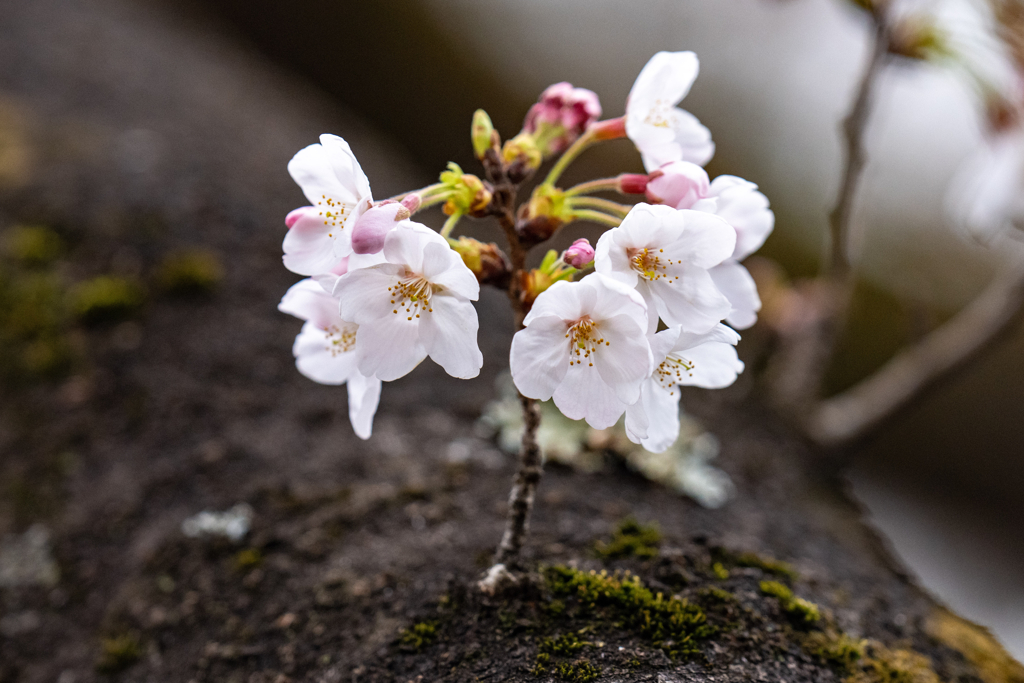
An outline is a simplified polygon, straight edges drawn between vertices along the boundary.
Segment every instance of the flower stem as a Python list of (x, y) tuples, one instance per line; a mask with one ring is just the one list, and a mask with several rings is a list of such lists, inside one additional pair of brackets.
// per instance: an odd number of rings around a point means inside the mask
[(446, 238), (449, 237), (455, 226), (461, 218), (463, 214), (460, 212), (456, 212), (447, 218), (440, 232), (441, 236)]
[(589, 129), (575, 141), (561, 156), (552, 168), (542, 184), (552, 187), (565, 170), (575, 159), (580, 154), (596, 140), (596, 137)]
[(574, 197), (568, 201), (571, 208), (582, 207), (601, 210), (614, 215), (624, 218), (628, 213), (632, 207), (631, 206), (600, 198), (590, 197)]
[(621, 218), (598, 211), (589, 209), (575, 209), (570, 213), (574, 219), (581, 220), (587, 220), (611, 227), (618, 227), (621, 223)]
[(597, 192), (608, 191), (618, 191), (619, 187), (619, 182), (617, 177), (607, 178), (598, 179), (578, 184), (564, 191), (564, 196), (569, 197)]
[(416, 190), (412, 190), (398, 194), (388, 198), (388, 200), (399, 201), (399, 202), (407, 196), (413, 194), (419, 194), (424, 201), (429, 196), (438, 192), (446, 188), (445, 183), (436, 183)]

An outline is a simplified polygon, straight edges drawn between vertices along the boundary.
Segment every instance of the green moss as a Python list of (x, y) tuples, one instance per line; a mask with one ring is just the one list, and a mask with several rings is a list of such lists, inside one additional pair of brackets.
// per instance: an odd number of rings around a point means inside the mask
[(587, 572), (564, 566), (557, 566), (544, 569), (545, 582), (549, 590), (557, 596), (571, 596), (576, 602), (581, 612), (590, 615), (605, 615), (622, 627), (634, 631), (664, 651), (672, 658), (693, 656), (699, 653), (698, 642), (715, 634), (715, 629), (707, 623), (706, 615), (699, 607), (685, 600), (654, 593), (643, 585), (639, 578), (629, 573)]
[(808, 635), (804, 643), (804, 649), (809, 653), (847, 673), (852, 673), (858, 664), (865, 656), (867, 641), (853, 638), (844, 633), (837, 633), (833, 631), (817, 632)]
[(743, 567), (753, 567), (774, 575), (791, 580), (797, 579), (799, 575), (788, 563), (773, 559), (762, 557), (754, 553), (748, 553), (741, 554), (735, 558), (735, 565)]
[(535, 676), (539, 677), (547, 672), (547, 666), (550, 662), (550, 655), (542, 652), (537, 655), (534, 667), (529, 671)]
[(595, 680), (600, 674), (600, 668), (596, 667), (586, 660), (580, 660), (571, 664), (566, 663), (562, 663), (557, 666), (555, 672), (560, 679), (574, 683), (585, 683)]
[(132, 634), (122, 634), (110, 638), (106, 638), (101, 641), (101, 654), (95, 668), (101, 673), (112, 674), (123, 670), (141, 658), (142, 648), (137, 638)]
[(821, 617), (820, 611), (817, 605), (809, 601), (795, 596), (790, 588), (776, 581), (760, 581), (760, 592), (778, 599), (783, 610), (797, 625), (806, 627), (817, 623)]
[(627, 517), (618, 524), (609, 542), (599, 541), (595, 544), (595, 551), (600, 558), (611, 559), (634, 556), (645, 559), (657, 556), (658, 552), (658, 547), (662, 539), (662, 535), (656, 523), (646, 525), (639, 523), (634, 517)]
[(403, 630), (399, 638), (400, 644), (405, 648), (418, 652), (433, 642), (436, 637), (437, 623), (433, 621), (417, 622), (407, 629)]
[(729, 578), (730, 574), (728, 570), (719, 562), (714, 562), (711, 569), (713, 575), (720, 580), (725, 580)]
[(540, 648), (540, 652), (552, 655), (568, 657), (589, 644), (588, 642), (579, 640), (578, 636), (570, 633), (554, 638), (546, 638), (541, 641)]
[(778, 598), (781, 602), (785, 603), (794, 599), (794, 595), (791, 589), (784, 585), (778, 582), (765, 580), (760, 582), (760, 589), (763, 594)]
[(922, 654), (906, 649), (888, 649), (876, 643), (871, 646), (870, 656), (866, 657), (857, 671), (845, 679), (843, 683), (940, 683), (940, 679), (933, 670), (930, 660)]
[(100, 276), (76, 285), (72, 292), (72, 306), (75, 316), (87, 325), (126, 319), (136, 312), (141, 306), (144, 300), (144, 294), (138, 284), (130, 280), (113, 276)]
[(63, 242), (57, 233), (45, 226), (17, 226), (11, 230), (6, 239), (5, 250), (8, 255), (25, 266), (34, 267), (46, 265), (56, 259), (63, 250)]
[(199, 296), (211, 294), (223, 280), (224, 270), (219, 258), (214, 253), (203, 250), (190, 250), (169, 255), (161, 263), (157, 271), (156, 282), (162, 291), (178, 296)]
[(718, 587), (710, 587), (699, 590), (698, 596), (710, 603), (719, 603), (721, 604), (736, 603), (738, 599), (731, 593)]

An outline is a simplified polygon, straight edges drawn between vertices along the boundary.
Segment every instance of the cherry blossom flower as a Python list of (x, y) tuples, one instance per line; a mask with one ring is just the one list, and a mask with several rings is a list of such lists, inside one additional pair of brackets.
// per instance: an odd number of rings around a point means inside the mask
[(595, 260), (595, 271), (636, 289), (644, 299), (649, 312), (649, 332), (655, 332), (658, 316), (670, 326), (681, 325), (686, 332), (707, 333), (729, 314), (732, 306), (727, 298), (717, 287), (708, 271), (730, 257), (735, 250), (736, 232), (723, 219), (705, 212), (640, 203), (633, 207), (619, 226), (604, 233), (598, 241)]
[(765, 196), (760, 192), (755, 184), (735, 176), (723, 175), (710, 182), (704, 169), (692, 163), (680, 161), (667, 164), (653, 173), (647, 187), (647, 198), (653, 201), (660, 201), (680, 209), (692, 209), (714, 214), (722, 218), (735, 229), (737, 239), (733, 255), (723, 263), (708, 270), (717, 288), (731, 301), (732, 309), (725, 320), (739, 329), (747, 329), (756, 322), (761, 303), (754, 280), (740, 262), (761, 247), (774, 227), (774, 215)]
[(370, 375), (364, 375), (357, 370), (355, 349), (358, 325), (343, 321), (338, 314), (338, 300), (325, 291), (322, 286), (312, 279), (305, 279), (292, 286), (283, 297), (278, 307), (282, 311), (306, 321), (292, 347), (299, 372), (318, 383), (330, 385), (347, 384), (349, 403), (349, 417), (355, 432), (361, 439), (368, 439), (372, 432), (372, 424), (381, 393), (381, 381)]
[(335, 135), (321, 135), (319, 144), (313, 144), (299, 151), (288, 164), (288, 171), (312, 205), (291, 211), (286, 220), (289, 229), (283, 243), (285, 266), (293, 272), (304, 275), (314, 275), (330, 271), (340, 259), (352, 253), (351, 230), (354, 223), (372, 204), (369, 182), (346, 141)]
[(593, 428), (602, 429), (612, 426), (624, 412), (626, 407), (639, 399), (641, 383), (651, 375), (652, 361), (649, 343), (645, 333), (647, 326), (647, 309), (641, 297), (634, 290), (594, 272), (578, 282), (559, 281), (538, 296), (524, 321), (525, 327), (513, 337), (510, 362), (513, 381), (524, 396), (541, 400), (551, 399), (563, 414), (572, 419), (585, 419)]
[(681, 327), (674, 327), (657, 333), (650, 338), (654, 367), (652, 375), (643, 383), (638, 401), (626, 408), (626, 435), (635, 443), (639, 443), (648, 451), (660, 453), (672, 446), (678, 438), (680, 426), (678, 405), (680, 398), (679, 385), (700, 387), (710, 389), (724, 388), (732, 384), (745, 365), (739, 360), (734, 347), (740, 336), (726, 325), (718, 324), (710, 332), (699, 334), (683, 332)]
[(683, 160), (703, 165), (711, 159), (715, 149), (710, 132), (695, 116), (676, 106), (688, 93), (699, 72), (698, 58), (692, 51), (679, 52), (659, 52), (652, 57), (642, 70), (631, 89), (626, 106), (626, 133), (640, 151), (646, 169), (651, 172), (669, 162)]
[(362, 374), (390, 381), (406, 375), (428, 356), (444, 368), (452, 376), (467, 379), (477, 376), (482, 365), (482, 355), (477, 343), (478, 319), (472, 303), (480, 295), (477, 279), (443, 237), (419, 223), (404, 221), (387, 233), (383, 249), (384, 263), (351, 271), (340, 277), (333, 291), (339, 299), (342, 319), (359, 325), (359, 336), (355, 348), (357, 366)]

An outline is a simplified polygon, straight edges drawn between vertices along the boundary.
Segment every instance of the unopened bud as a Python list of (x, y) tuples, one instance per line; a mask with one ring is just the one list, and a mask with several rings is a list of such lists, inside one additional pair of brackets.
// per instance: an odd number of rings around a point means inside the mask
[(412, 213), (414, 213), (418, 211), (422, 204), (422, 197), (417, 193), (412, 193), (407, 195), (401, 200), (401, 204)]
[(678, 209), (689, 209), (698, 201), (708, 196), (710, 184), (709, 177), (703, 168), (691, 162), (679, 161), (666, 164), (650, 174), (646, 190), (646, 196), (651, 203), (662, 203)]
[(563, 262), (577, 269), (581, 269), (593, 262), (595, 255), (595, 250), (586, 238), (580, 238), (575, 241), (562, 255)]
[(380, 252), (383, 248), (386, 235), (398, 222), (407, 219), (411, 216), (410, 210), (400, 203), (392, 201), (386, 201), (369, 209), (356, 220), (352, 229), (352, 243), (353, 251), (357, 254), (372, 254)]
[(507, 288), (512, 270), (510, 261), (501, 249), (494, 243), (483, 243), (477, 240), (463, 236), (457, 239), (448, 238), (449, 243), (452, 249), (460, 254), (466, 266), (474, 273), (480, 284), (490, 284), (502, 289)]
[(533, 135), (542, 155), (547, 156), (561, 152), (574, 142), (601, 114), (601, 108), (598, 97), (594, 92), (581, 88), (574, 88), (569, 82), (561, 82), (548, 87), (542, 94), (538, 102), (531, 107), (524, 121), (523, 130)]
[(502, 150), (503, 161), (508, 164), (519, 162), (530, 171), (534, 170), (541, 165), (543, 156), (532, 135), (526, 132), (522, 132), (506, 142)]
[(649, 180), (649, 176), (642, 174), (630, 174), (622, 174), (617, 177), (618, 187), (618, 191), (623, 194), (645, 194)]
[(471, 138), (475, 154), (478, 159), (483, 159), (488, 149), (492, 148), (495, 144), (495, 131), (491, 120), (488, 114), (482, 109), (478, 109), (474, 114), (471, 127)]

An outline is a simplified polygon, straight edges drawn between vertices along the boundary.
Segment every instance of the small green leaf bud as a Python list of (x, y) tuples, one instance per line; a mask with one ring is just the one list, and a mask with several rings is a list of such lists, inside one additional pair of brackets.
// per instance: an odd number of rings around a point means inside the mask
[(478, 109), (474, 114), (471, 127), (471, 137), (475, 155), (479, 159), (483, 159), (488, 149), (500, 147), (500, 140), (489, 116), (483, 109)]

